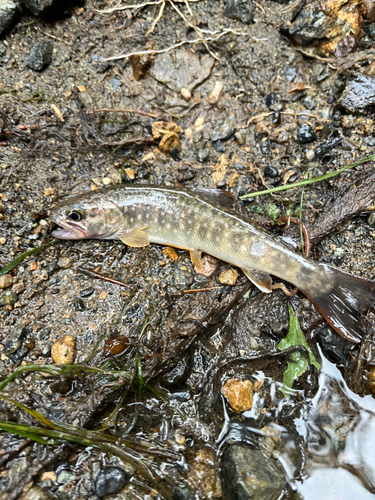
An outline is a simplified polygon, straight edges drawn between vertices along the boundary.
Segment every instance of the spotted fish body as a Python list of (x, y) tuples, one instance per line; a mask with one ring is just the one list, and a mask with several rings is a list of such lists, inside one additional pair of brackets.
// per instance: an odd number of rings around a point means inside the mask
[(284, 279), (299, 288), (316, 306), (321, 313), (341, 335), (355, 342), (359, 341), (362, 335), (359, 319), (360, 309), (369, 307), (375, 303), (375, 284), (347, 274), (329, 266), (315, 262), (289, 249), (282, 241), (251, 224), (229, 207), (234, 203), (229, 194), (220, 191), (200, 189), (193, 191), (183, 189), (146, 186), (133, 186), (119, 185), (88, 192), (69, 198), (51, 210), (51, 220), (65, 228), (54, 231), (54, 236), (64, 239), (119, 239), (131, 246), (144, 246), (150, 242), (190, 250), (193, 255), (201, 251), (241, 268), (251, 281), (265, 292), (272, 292), (270, 275)]

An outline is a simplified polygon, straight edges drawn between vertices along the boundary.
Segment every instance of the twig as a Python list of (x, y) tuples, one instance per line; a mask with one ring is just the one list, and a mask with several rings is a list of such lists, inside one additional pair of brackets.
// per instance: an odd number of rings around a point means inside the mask
[[(185, 40), (176, 44), (165, 49), (157, 50), (150, 50), (121, 54), (100, 60), (103, 62), (128, 58), (135, 55), (158, 54), (168, 52), (174, 49), (187, 44), (195, 44), (203, 41), (200, 38), (192, 40)], [(212, 32), (219, 35), (216, 37), (207, 37), (205, 42), (212, 41), (216, 41), (226, 34), (232, 33), (237, 35), (241, 35), (243, 33), (236, 32), (231, 29), (226, 29), (220, 33), (218, 32)]]
[(154, 21), (152, 26), (148, 32), (147, 31), (147, 35), (152, 34), (158, 22), (162, 16), (165, 6), (166, 2), (164, 1), (163, 1), (159, 10), (159, 11), (158, 15)]
[(166, 0), (159, 0), (155, 2), (146, 2), (142, 4), (136, 5), (127, 5), (119, 7), (121, 3), (121, 1), (114, 7), (110, 9), (102, 11), (98, 10), (94, 10), (97, 12), (101, 14), (106, 14), (111, 13), (116, 11), (120, 11), (130, 9), (139, 9), (148, 6), (154, 5), (158, 5), (164, 2)]
[(190, 293), (201, 292), (214, 290), (223, 288), (223, 286), (218, 286), (214, 287), (204, 288), (196, 289), (184, 290), (183, 293)]
[(83, 267), (77, 267), (78, 270), (83, 273), (91, 277), (104, 280), (105, 281), (115, 284), (131, 289), (132, 288), (128, 285), (122, 282), (102, 275), (94, 271), (82, 268)]
[(148, 116), (153, 118), (157, 118), (157, 115), (150, 113), (144, 112), (142, 111), (129, 109), (101, 108), (102, 109), (93, 110), (87, 113), (88, 114), (92, 114), (104, 112), (126, 113), (134, 113), (139, 114), (144, 116)]
[(357, 162), (348, 165), (337, 171), (322, 175), (314, 178), (308, 179), (287, 185), (277, 187), (262, 191), (254, 192), (240, 197), (240, 199), (246, 199), (254, 197), (261, 195), (272, 193), (286, 190), (301, 186), (310, 184), (324, 180), (327, 180), (336, 176), (344, 172), (361, 164), (365, 163), (369, 161), (375, 160), (375, 154), (370, 156), (357, 161)]

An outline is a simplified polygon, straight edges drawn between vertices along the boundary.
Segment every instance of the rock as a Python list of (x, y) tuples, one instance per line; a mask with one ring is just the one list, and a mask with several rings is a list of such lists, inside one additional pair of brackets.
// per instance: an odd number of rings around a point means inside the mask
[(7, 356), (15, 352), (21, 347), (24, 334), (25, 327), (23, 325), (19, 325), (14, 327), (12, 331), (6, 336), (3, 342), (3, 353)]
[(226, 150), (224, 146), (221, 142), (222, 141), (218, 140), (216, 141), (212, 141), (212, 145), (216, 152), (221, 153), (225, 153)]
[(73, 363), (75, 355), (75, 339), (70, 335), (66, 335), (53, 344), (51, 350), (51, 355), (55, 363), (59, 365), (68, 365)]
[(220, 98), (222, 92), (224, 88), (224, 82), (222, 81), (216, 81), (213, 88), (212, 92), (209, 95), (207, 99), (210, 104), (217, 104)]
[(228, 500), (276, 500), (280, 497), (282, 491), (286, 485), (286, 481), (283, 472), (279, 471), (272, 460), (266, 458), (261, 451), (236, 444), (229, 447), (224, 454), (222, 462), (222, 481), (225, 497)]
[(25, 290), (25, 284), (22, 282), (18, 282), (20, 283), (15, 283), (12, 287), (12, 291), (18, 295), (24, 292)]
[(272, 178), (275, 178), (279, 176), (278, 170), (273, 166), (269, 164), (264, 168), (264, 174), (267, 175)]
[(225, 384), (222, 389), (223, 394), (228, 400), (230, 405), (234, 411), (239, 412), (243, 412), (248, 411), (252, 408), (253, 400), (253, 384), (249, 380), (233, 379), (229, 379)]
[(96, 493), (98, 497), (102, 497), (105, 495), (118, 493), (131, 478), (130, 474), (118, 467), (109, 466), (103, 468), (99, 473), (96, 482)]
[(297, 135), (297, 139), (300, 144), (305, 144), (310, 143), (316, 140), (317, 138), (315, 132), (311, 126), (307, 123), (303, 123), (299, 129)]
[(18, 298), (17, 297), (16, 293), (13, 291), (4, 291), (0, 296), (0, 306), (12, 306), (16, 303)]
[(35, 15), (37, 16), (47, 14), (53, 9), (57, 7), (61, 4), (61, 0), (24, 0), (24, 3), (29, 10)]
[(186, 359), (184, 357), (182, 360), (178, 361), (174, 368), (169, 372), (163, 375), (162, 380), (163, 383), (169, 386), (176, 385), (180, 384), (187, 376), (189, 371), (189, 366)]
[(187, 89), (191, 92), (200, 84), (210, 76), (214, 63), (214, 59), (208, 55), (204, 55), (199, 58), (198, 54), (187, 49), (183, 49), (174, 51), (173, 55), (169, 52), (158, 55), (155, 60), (152, 70), (152, 76), (158, 81), (162, 83), (172, 90), (180, 93), (183, 88)]
[(303, 99), (303, 104), (306, 108), (310, 110), (314, 109), (316, 105), (314, 99), (313, 100), (312, 96), (306, 96), (304, 100)]
[(36, 485), (35, 485), (25, 493), (22, 494), (19, 498), (19, 500), (54, 500), (56, 497), (41, 487)]
[(218, 279), (221, 284), (226, 285), (234, 286), (236, 283), (238, 276), (238, 272), (234, 269), (230, 269), (225, 271), (224, 271), (220, 274)]
[(73, 482), (76, 479), (76, 475), (72, 472), (68, 470), (62, 470), (57, 477), (57, 482), (60, 484), (65, 484)]
[(276, 93), (270, 92), (272, 93), (267, 94), (265, 98), (265, 104), (267, 108), (272, 108), (270, 107), (277, 103), (277, 98), (275, 94)]
[(69, 269), (72, 267), (73, 261), (71, 258), (67, 257), (61, 257), (58, 261), (57, 263), (60, 268), (65, 269)]
[(87, 288), (80, 291), (80, 295), (82, 298), (86, 298), (92, 295), (95, 291), (95, 289), (91, 287), (89, 288)]
[(226, 5), (225, 11), (225, 15), (230, 18), (238, 20), (245, 24), (251, 24), (254, 19), (254, 8), (252, 0), (227, 0)]
[(35, 71), (41, 71), (52, 62), (52, 56), (53, 48), (52, 44), (48, 41), (44, 41), (35, 43), (31, 48), (30, 52), (25, 59), (25, 64), (27, 66)]
[(356, 78), (348, 83), (340, 99), (339, 103), (347, 112), (354, 113), (363, 113), (367, 110), (375, 105), (375, 77), (359, 74)]
[(332, 155), (331, 150), (335, 147), (342, 141), (342, 137), (332, 137), (334, 138), (328, 140), (323, 143), (318, 145), (314, 150), (314, 154), (315, 158), (324, 158)]
[(375, 22), (375, 1), (373, 0), (363, 0), (363, 2), (366, 8), (366, 19), (371, 22)]
[(222, 123), (213, 129), (211, 136), (211, 140), (214, 142), (219, 140), (224, 141), (229, 139), (236, 131), (236, 121), (234, 115), (228, 115)]
[(287, 67), (286, 68), (284, 72), (285, 76), (285, 77), (288, 82), (292, 82), (295, 78), (297, 75), (297, 68), (294, 66), (289, 66)]
[(173, 500), (194, 500), (195, 496), (189, 489), (184, 486), (178, 485), (179, 486), (174, 486), (173, 491)]
[(362, 13), (360, 4), (354, 1), (342, 0), (337, 0), (331, 4), (327, 10), (323, 10), (318, 1), (306, 2), (294, 20), (281, 28), (282, 33), (292, 39), (296, 45), (305, 47), (312, 46), (312, 52), (323, 57), (332, 57), (330, 56), (342, 57), (353, 51), (356, 47), (362, 32), (361, 27), (363, 22), (362, 17)]
[(3, 289), (8, 287), (12, 285), (13, 283), (13, 279), (11, 275), (7, 274), (6, 274), (0, 277), (0, 289)]
[(117, 356), (123, 353), (128, 346), (129, 345), (129, 341), (128, 337), (121, 335), (118, 336), (114, 338), (107, 338), (105, 341), (103, 349), (103, 355), (108, 356)]
[(0, 0), (0, 38), (4, 34), (10, 29), (11, 29), (16, 22), (20, 14), (18, 6), (11, 0)]
[(206, 148), (202, 148), (204, 149), (199, 149), (197, 152), (197, 160), (201, 163), (202, 163), (207, 159), (209, 155), (209, 150)]

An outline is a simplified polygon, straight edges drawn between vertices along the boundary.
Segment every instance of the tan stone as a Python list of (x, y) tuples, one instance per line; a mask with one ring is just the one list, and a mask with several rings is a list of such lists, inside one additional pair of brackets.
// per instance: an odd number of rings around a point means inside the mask
[(253, 384), (249, 380), (233, 379), (229, 379), (222, 388), (222, 392), (224, 396), (228, 399), (229, 403), (233, 410), (237, 412), (242, 412), (250, 410), (252, 408), (253, 398)]
[(230, 270), (223, 271), (219, 276), (219, 282), (224, 285), (228, 285), (232, 286), (235, 285), (238, 277), (238, 272), (234, 269), (228, 269)]
[(66, 335), (53, 344), (51, 351), (51, 355), (55, 363), (60, 365), (65, 365), (72, 364), (74, 360), (75, 356), (76, 344), (75, 338), (70, 335)]

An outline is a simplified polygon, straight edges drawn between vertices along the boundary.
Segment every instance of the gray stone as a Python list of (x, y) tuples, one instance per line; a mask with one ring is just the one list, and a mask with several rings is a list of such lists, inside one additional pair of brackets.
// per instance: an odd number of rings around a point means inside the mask
[(202, 163), (207, 159), (209, 155), (209, 150), (206, 148), (202, 148), (204, 149), (199, 149), (197, 152), (197, 160), (201, 163)]
[(25, 5), (33, 14), (37, 16), (47, 14), (54, 8), (55, 8), (62, 2), (59, 0), (24, 0)]
[(277, 500), (286, 485), (286, 481), (284, 473), (278, 469), (272, 460), (267, 458), (261, 451), (252, 449), (244, 446), (235, 444), (229, 447), (224, 454), (222, 465), (222, 481), (226, 499), (231, 500)]
[(56, 498), (47, 491), (41, 487), (36, 485), (26, 492), (19, 497), (19, 500), (54, 500), (52, 499)]
[(225, 15), (230, 18), (238, 20), (245, 24), (251, 24), (254, 19), (254, 6), (251, 0), (227, 0), (226, 5), (225, 11)]
[(17, 351), (21, 347), (24, 334), (25, 327), (21, 325), (17, 325), (19, 326), (14, 327), (12, 331), (6, 336), (3, 342), (3, 353), (7, 356)]
[(343, 93), (339, 102), (342, 107), (347, 111), (354, 114), (359, 113), (364, 113), (369, 108), (375, 106), (375, 78), (366, 75), (358, 74), (355, 79), (348, 83)]
[(234, 115), (228, 115), (222, 123), (214, 128), (211, 135), (211, 140), (214, 141), (222, 140), (223, 141), (228, 140), (236, 131), (236, 121)]
[(12, 291), (7, 290), (0, 295), (0, 306), (12, 306), (16, 303), (18, 299), (17, 294)]
[(130, 474), (118, 467), (110, 466), (103, 468), (98, 475), (96, 483), (96, 493), (99, 498), (105, 495), (117, 493), (121, 490), (130, 479)]
[(161, 54), (156, 57), (152, 70), (152, 76), (158, 81), (164, 84), (172, 90), (178, 92), (183, 88), (188, 89), (190, 92), (210, 76), (214, 63), (214, 59), (208, 55), (198, 56), (198, 54), (187, 49), (183, 49), (172, 52), (168, 52)]
[(27, 66), (35, 71), (41, 71), (52, 62), (52, 56), (53, 48), (52, 44), (48, 41), (44, 41), (36, 43), (32, 46), (29, 55), (25, 59), (25, 63)]
[(0, 0), (0, 37), (8, 31), (14, 25), (18, 18), (20, 14), (18, 7), (12, 0)]

